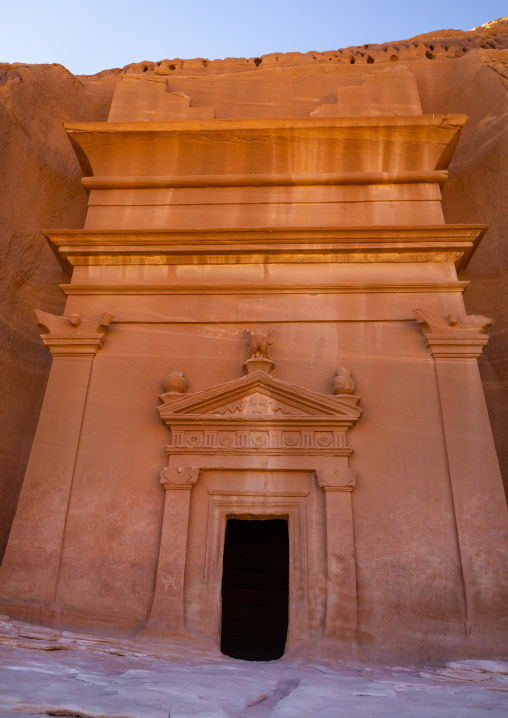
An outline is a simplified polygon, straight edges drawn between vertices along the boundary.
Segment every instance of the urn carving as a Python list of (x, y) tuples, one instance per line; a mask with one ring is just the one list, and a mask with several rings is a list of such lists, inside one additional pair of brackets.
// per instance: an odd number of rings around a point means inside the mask
[(333, 382), (333, 392), (335, 395), (346, 394), (350, 395), (354, 394), (355, 388), (355, 383), (352, 377), (350, 370), (345, 368), (339, 368), (336, 372)]
[(167, 393), (181, 394), (185, 392), (187, 388), (188, 384), (187, 380), (184, 375), (182, 371), (173, 371), (164, 378), (164, 392)]

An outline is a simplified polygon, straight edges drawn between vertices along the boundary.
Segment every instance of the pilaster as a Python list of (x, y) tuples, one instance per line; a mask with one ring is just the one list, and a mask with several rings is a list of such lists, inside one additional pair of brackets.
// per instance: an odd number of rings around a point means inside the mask
[(506, 582), (506, 557), (508, 553), (508, 516), (502, 482), (477, 361), (488, 339), (483, 332), (494, 323), (487, 317), (471, 315), (440, 317), (423, 310), (415, 310), (414, 314), (422, 329), (426, 345), (434, 358), (440, 399), (464, 585), (466, 616), (466, 634), (483, 635), (482, 623), (493, 625), (497, 621), (506, 621), (506, 603), (508, 599), (508, 586)]
[(325, 635), (344, 638), (357, 629), (357, 607), (356, 568), (354, 546), (353, 519), (351, 495), (356, 485), (356, 473), (352, 468), (340, 467), (332, 469), (316, 469), (316, 476), (320, 487), (325, 494), (326, 514), (327, 595), (325, 626)]
[(168, 466), (161, 471), (161, 483), (166, 491), (156, 582), (150, 621), (159, 622), (177, 630), (185, 627), (184, 589), (185, 567), (187, 552), (188, 532), (191, 492), (199, 477), (200, 468), (189, 466)]
[(67, 318), (35, 310), (34, 318), (44, 331), (41, 338), (54, 357), (38, 425), (17, 509), (1, 571), (1, 593), (3, 597), (24, 601), (46, 604), (54, 601), (56, 596), (67, 513), (93, 359), (105, 342), (105, 333), (114, 315), (107, 312), (88, 319), (81, 319), (77, 314)]

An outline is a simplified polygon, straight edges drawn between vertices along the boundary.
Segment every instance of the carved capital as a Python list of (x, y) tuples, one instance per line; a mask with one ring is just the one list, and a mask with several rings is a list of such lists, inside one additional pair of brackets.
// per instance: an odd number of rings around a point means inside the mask
[(33, 315), (35, 321), (44, 331), (41, 338), (53, 356), (94, 356), (104, 344), (106, 331), (113, 318), (113, 314), (106, 312), (88, 319), (83, 319), (77, 314), (72, 314), (68, 317), (58, 316), (39, 310), (34, 310)]
[(331, 491), (342, 492), (352, 492), (356, 485), (356, 472), (353, 468), (341, 467), (332, 469), (316, 469), (316, 475), (318, 483), (323, 492)]
[(160, 482), (166, 490), (191, 490), (196, 483), (199, 477), (200, 467), (184, 466), (186, 467), (168, 466), (161, 471), (160, 478)]
[(429, 348), (433, 357), (437, 359), (442, 358), (448, 359), (453, 358), (476, 359), (481, 355), (483, 348), (489, 340), (484, 333), (488, 327), (493, 326), (495, 320), (479, 315), (459, 315), (450, 314), (445, 317), (439, 316), (422, 309), (415, 309), (414, 314), (425, 337), (425, 346)]

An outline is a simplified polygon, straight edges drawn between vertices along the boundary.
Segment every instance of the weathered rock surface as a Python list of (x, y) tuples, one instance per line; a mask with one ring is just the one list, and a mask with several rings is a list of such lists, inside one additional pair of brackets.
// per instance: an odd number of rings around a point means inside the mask
[(2, 194), (0, 213), (0, 253), (3, 275), (0, 295), (1, 319), (1, 388), (0, 423), (2, 438), (0, 453), (0, 553), (3, 554), (36, 427), (50, 365), (50, 356), (40, 341), (37, 329), (31, 318), (31, 312), (37, 307), (61, 313), (65, 299), (58, 286), (66, 277), (40, 230), (49, 226), (81, 227), (86, 213), (86, 195), (80, 183), (80, 170), (63, 128), (63, 122), (78, 117), (84, 120), (97, 119), (107, 115), (107, 99), (92, 86), (86, 86), (60, 66), (0, 66), (0, 123), (2, 139), (0, 146), (0, 171)]
[(294, 663), (283, 661), (249, 663), (220, 656), (202, 655), (183, 646), (173, 645), (170, 650), (159, 645), (56, 631), (3, 618), (0, 625), (0, 715), (19, 717), (57, 715), (110, 718), (220, 718), (305, 717), (316, 715), (326, 718), (342, 718), (376, 716), (415, 718), (430, 714), (435, 718), (463, 718), (485, 714), (492, 718), (504, 718), (508, 709), (508, 662), (473, 660), (455, 661), (440, 667), (397, 666), (393, 667), (334, 664), (323, 665)]
[(215, 107), (215, 118), (270, 117), (306, 117), (319, 105), (335, 102), (337, 89), (360, 81), (365, 71), (404, 61), (416, 78), (424, 113), (464, 113), (470, 116), (450, 168), (450, 178), (444, 187), (444, 209), (447, 222), (487, 223), (491, 228), (462, 278), (473, 282), (465, 297), (469, 312), (492, 315), (496, 320), (481, 366), (498, 453), (506, 482), (508, 478), (508, 443), (504, 429), (508, 421), (508, 344), (506, 207), (507, 157), (508, 22), (505, 18), (467, 32), (448, 30), (418, 36), (409, 40), (326, 52), (271, 54), (260, 58), (215, 60), (167, 60), (137, 63), (93, 76), (75, 77), (61, 66), (0, 65), (0, 123), (3, 139), (0, 151), (3, 202), (0, 211), (1, 248), (4, 270), (3, 292), (0, 300), (4, 339), (1, 348), (2, 381), (0, 477), (0, 556), (7, 539), (36, 426), (51, 360), (29, 315), (35, 307), (60, 314), (65, 300), (57, 285), (66, 278), (40, 231), (44, 228), (79, 228), (86, 214), (86, 194), (80, 183), (80, 168), (61, 124), (65, 121), (98, 121), (107, 119), (114, 87), (123, 75), (142, 72), (155, 77), (168, 76), (171, 92), (188, 94), (196, 107)]

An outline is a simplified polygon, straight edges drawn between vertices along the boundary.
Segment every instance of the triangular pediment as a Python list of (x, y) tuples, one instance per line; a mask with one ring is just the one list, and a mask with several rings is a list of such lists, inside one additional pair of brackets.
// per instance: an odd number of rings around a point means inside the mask
[(342, 396), (329, 396), (311, 391), (301, 386), (289, 384), (274, 378), (264, 371), (256, 371), (247, 376), (192, 394), (165, 394), (160, 397), (164, 403), (158, 410), (163, 420), (179, 416), (230, 418), (248, 418), (252, 420), (267, 418), (274, 420), (292, 417), (335, 417), (355, 422), (361, 414), (361, 409), (356, 405), (359, 401), (358, 397)]

